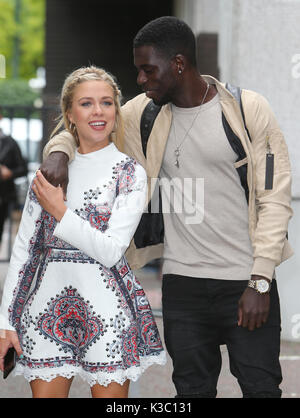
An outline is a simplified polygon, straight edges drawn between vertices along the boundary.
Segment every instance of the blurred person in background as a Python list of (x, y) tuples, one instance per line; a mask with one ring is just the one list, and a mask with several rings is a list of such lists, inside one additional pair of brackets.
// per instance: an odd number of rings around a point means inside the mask
[[(16, 141), (10, 136), (4, 134), (0, 127), (0, 244), (2, 240), (3, 230), (5, 221), (9, 214), (10, 205), (15, 205), (17, 202), (17, 195), (14, 180), (15, 178), (26, 176), (28, 171), (27, 168), (27, 164)], [(0, 122), (3, 117), (1, 105), (0, 107)]]

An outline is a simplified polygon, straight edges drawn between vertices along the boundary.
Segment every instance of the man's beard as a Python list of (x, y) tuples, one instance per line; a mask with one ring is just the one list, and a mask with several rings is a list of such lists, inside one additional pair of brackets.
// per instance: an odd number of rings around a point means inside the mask
[(171, 98), (167, 95), (164, 96), (158, 99), (152, 99), (155, 105), (160, 106), (166, 105), (167, 104), (171, 102)]

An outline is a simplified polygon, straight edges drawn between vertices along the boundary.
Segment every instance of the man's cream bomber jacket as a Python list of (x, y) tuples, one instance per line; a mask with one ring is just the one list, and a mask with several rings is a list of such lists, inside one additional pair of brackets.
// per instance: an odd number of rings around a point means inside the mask
[[(292, 216), (291, 201), (291, 171), (287, 147), (282, 133), (271, 109), (265, 98), (255, 92), (247, 90), (242, 90), (242, 100), (246, 123), (252, 142), (249, 141), (238, 103), (219, 81), (210, 76), (203, 76), (209, 83), (215, 85), (219, 94), (222, 111), (233, 131), (239, 138), (245, 150), (246, 158), (237, 164), (248, 164), (247, 177), (249, 192), (249, 233), (253, 248), (253, 261), (252, 274), (260, 275), (272, 280), (275, 267), (291, 256), (293, 252), (286, 238), (289, 220)], [(148, 141), (146, 161), (141, 145), (140, 122), (142, 113), (149, 100), (144, 93), (126, 103), (122, 108), (122, 113), (124, 120), (124, 147), (116, 143), (120, 150), (133, 157), (146, 169), (148, 177), (149, 201), (151, 197), (151, 178), (157, 180), (162, 162), (164, 151), (172, 121), (172, 114), (170, 104), (163, 106), (155, 122)], [(136, 250), (133, 239), (125, 255), (132, 269), (140, 268), (152, 259), (163, 257), (163, 244), (154, 245)], [(50, 140), (44, 150), (44, 159), (53, 151), (62, 151), (68, 154), (70, 161), (74, 158), (75, 142), (69, 132), (64, 131)], [(272, 190), (265, 190), (265, 180), (266, 154), (270, 149), (274, 156), (274, 177)]]

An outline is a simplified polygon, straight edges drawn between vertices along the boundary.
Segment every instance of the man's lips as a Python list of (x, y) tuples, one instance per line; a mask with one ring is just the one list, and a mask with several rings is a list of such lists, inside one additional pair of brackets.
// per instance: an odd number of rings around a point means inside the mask
[(155, 96), (156, 92), (155, 94), (155, 90), (144, 90), (147, 97), (151, 98), (151, 97)]

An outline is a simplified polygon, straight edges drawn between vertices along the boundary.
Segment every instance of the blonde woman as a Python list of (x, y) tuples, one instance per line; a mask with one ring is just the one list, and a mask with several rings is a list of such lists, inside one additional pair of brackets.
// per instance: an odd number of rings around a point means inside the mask
[(122, 142), (122, 121), (120, 111), (120, 92), (113, 78), (103, 70), (95, 67), (87, 67), (75, 71), (65, 81), (61, 96), (62, 120), (58, 127), (64, 126), (75, 136), (78, 146), (74, 159), (69, 166), (69, 183), (67, 195), (64, 200), (62, 188), (50, 185), (39, 171), (28, 193), (5, 284), (0, 314), (0, 328), (5, 331), (5, 338), (0, 339), (0, 367), (3, 371), (3, 358), (9, 346), (14, 346), (19, 356), (14, 374), (22, 374), (30, 382), (33, 397), (67, 397), (73, 377), (78, 374), (90, 384), (92, 397), (128, 397), (129, 380), (135, 381), (147, 367), (154, 363), (165, 364), (165, 355), (156, 325), (144, 291), (131, 270), (124, 255), (140, 219), (145, 204), (147, 183), (145, 171), (137, 162), (119, 151), (113, 141)]

